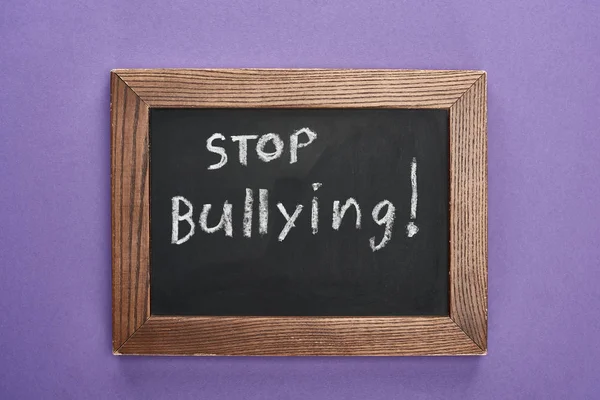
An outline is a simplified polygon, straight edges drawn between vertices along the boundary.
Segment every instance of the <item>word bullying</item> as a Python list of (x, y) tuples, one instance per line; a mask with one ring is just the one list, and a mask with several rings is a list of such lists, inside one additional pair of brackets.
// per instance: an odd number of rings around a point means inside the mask
[[(282, 156), (284, 144), (279, 135), (271, 132), (260, 137), (256, 135), (243, 135), (231, 136), (231, 141), (239, 144), (238, 153), (240, 165), (248, 165), (248, 141), (257, 139), (256, 152), (259, 159), (264, 162), (269, 162)], [(183, 196), (173, 196), (172, 201), (172, 222), (171, 243), (177, 245), (185, 243), (195, 234), (194, 205)], [(374, 252), (383, 248), (391, 241), (396, 212), (394, 205), (388, 200), (384, 199), (374, 206), (371, 213), (373, 221), (384, 228), (381, 239), (377, 240), (375, 236), (369, 238), (369, 245)], [(223, 231), (226, 237), (233, 237), (233, 205), (226, 200), (223, 204), (220, 220), (215, 226), (208, 226), (208, 216), (212, 208), (212, 204), (203, 204), (197, 221), (201, 231), (210, 234)], [(359, 203), (353, 198), (347, 198), (342, 205), (341, 200), (334, 200), (332, 210), (332, 229), (339, 230), (343, 219), (350, 208), (354, 209), (356, 230), (362, 227), (362, 213)], [(290, 165), (298, 161), (298, 149), (304, 148), (317, 139), (317, 134), (308, 128), (303, 128), (290, 135)], [(277, 237), (280, 242), (284, 241), (300, 216), (304, 208), (302, 204), (296, 204), (291, 214), (283, 203), (277, 203), (276, 207), (286, 220)], [(258, 192), (258, 233), (263, 236), (268, 233), (269, 209), (269, 190), (260, 188)], [(244, 212), (242, 224), (243, 237), (251, 238), (255, 196), (253, 188), (245, 188)], [(412, 187), (411, 206), (411, 221), (407, 226), (407, 237), (413, 237), (419, 230), (413, 221), (416, 217), (417, 194), (416, 187), (416, 161), (414, 157), (411, 164), (411, 183)], [(216, 132), (206, 142), (207, 151), (221, 155), (220, 162), (208, 166), (208, 170), (216, 170), (226, 165), (229, 159), (224, 148), (212, 144), (216, 140), (226, 140), (222, 134)], [(315, 195), (312, 200), (310, 216), (312, 233), (316, 235), (319, 230), (319, 198)], [(190, 225), (187, 234), (180, 238), (180, 226), (182, 222)], [(267, 152), (264, 147), (271, 141), (275, 151)], [(312, 186), (314, 192), (318, 191), (322, 184), (316, 181)], [(187, 211), (182, 214), (181, 203), (187, 207)], [(307, 141), (299, 141), (302, 134), (306, 135)]]

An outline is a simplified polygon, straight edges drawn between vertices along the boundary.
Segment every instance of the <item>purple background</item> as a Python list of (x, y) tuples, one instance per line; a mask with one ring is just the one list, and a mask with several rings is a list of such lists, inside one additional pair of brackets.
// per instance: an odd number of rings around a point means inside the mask
[[(203, 1), (111, 0), (77, 1), (3, 0), (0, 11), (0, 397), (8, 399), (74, 398), (257, 399), (343, 399), (594, 398), (600, 388), (600, 291), (600, 211), (598, 204), (600, 170), (600, 1), (548, 1), (538, 0), (417, 2), (399, 1)], [(300, 67), (482, 69), (489, 71), (489, 355), (485, 357), (443, 358), (176, 358), (116, 357), (111, 355), (110, 288), (109, 69), (132, 67)]]

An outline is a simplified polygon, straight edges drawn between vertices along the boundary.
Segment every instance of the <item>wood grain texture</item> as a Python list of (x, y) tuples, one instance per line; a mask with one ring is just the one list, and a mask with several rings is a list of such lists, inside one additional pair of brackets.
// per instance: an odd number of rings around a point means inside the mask
[(162, 317), (152, 316), (119, 351), (123, 354), (223, 355), (433, 355), (482, 354), (481, 349), (448, 317), (345, 317)]
[[(486, 75), (480, 71), (333, 70), (247, 70), (114, 70), (111, 75), (111, 149), (113, 296), (113, 353), (118, 354), (164, 354), (185, 355), (212, 354), (235, 355), (438, 355), (485, 354), (487, 350), (487, 123)], [(149, 107), (342, 108), (441, 108), (450, 110), (450, 317), (326, 317), (150, 317), (149, 286), (150, 217), (149, 210)]]
[(487, 122), (486, 76), (485, 72), (450, 109), (450, 300), (450, 316), (473, 341), (483, 350), (487, 351)]
[(117, 350), (149, 317), (149, 167), (148, 106), (115, 74), (111, 74), (111, 169), (112, 243), (113, 351)]
[(409, 108), (449, 108), (473, 83), (482, 73), (477, 71), (361, 70), (342, 70), (310, 69), (304, 70), (282, 69), (245, 69), (225, 70), (165, 69), (143, 70), (114, 70), (150, 107), (203, 108), (236, 107), (267, 108), (339, 108), (356, 107)]

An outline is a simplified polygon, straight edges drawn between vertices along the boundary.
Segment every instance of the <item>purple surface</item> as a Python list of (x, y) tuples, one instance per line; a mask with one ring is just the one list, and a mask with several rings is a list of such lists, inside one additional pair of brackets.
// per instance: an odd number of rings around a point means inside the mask
[[(600, 205), (600, 110), (600, 2), (591, 1), (460, 1), (450, 2), (361, 1), (203, 1), (6, 1), (0, 1), (0, 397), (7, 399), (85, 398), (246, 399), (367, 399), (592, 398), (600, 396), (600, 310)], [(123, 358), (110, 355), (109, 69), (132, 67), (305, 67), (483, 69), (489, 72), (489, 355), (485, 357), (449, 358)]]

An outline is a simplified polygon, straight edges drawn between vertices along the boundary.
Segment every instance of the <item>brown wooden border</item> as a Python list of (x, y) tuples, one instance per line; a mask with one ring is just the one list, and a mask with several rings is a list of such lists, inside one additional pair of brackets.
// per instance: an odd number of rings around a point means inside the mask
[[(113, 354), (229, 355), (450, 355), (487, 354), (487, 118), (486, 75), (483, 71), (239, 69), (232, 70), (170, 69), (136, 69), (111, 71), (111, 139)], [(449, 110), (450, 145), (450, 317), (159, 317), (150, 315), (149, 274), (149, 111), (151, 107), (340, 108), (440, 108)]]

